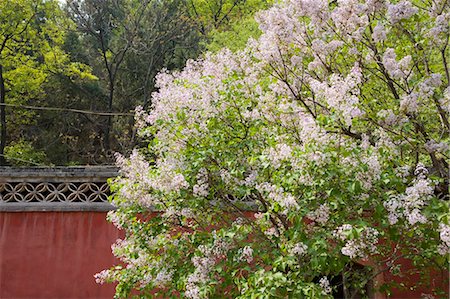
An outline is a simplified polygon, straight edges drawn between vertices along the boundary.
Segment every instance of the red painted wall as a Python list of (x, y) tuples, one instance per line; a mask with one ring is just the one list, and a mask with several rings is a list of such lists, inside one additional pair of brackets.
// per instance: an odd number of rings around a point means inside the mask
[[(398, 264), (400, 265), (402, 276), (394, 276), (388, 271), (384, 273), (383, 278), (385, 282), (395, 282), (399, 287), (393, 288), (392, 295), (388, 298), (424, 298), (424, 295), (433, 295), (437, 298), (449, 298), (449, 273), (443, 269), (438, 269), (435, 265), (429, 264), (430, 268), (422, 272), (415, 268), (411, 261), (406, 259), (400, 259)], [(421, 281), (427, 284), (427, 286), (422, 285), (418, 285), (417, 281)], [(437, 294), (438, 289), (441, 292), (445, 292), (445, 294)]]
[[(110, 245), (123, 235), (111, 224), (106, 221), (106, 213), (93, 212), (0, 212), (0, 299), (26, 298), (31, 299), (44, 298), (48, 299), (79, 298), (112, 298), (114, 293), (114, 286), (110, 284), (104, 285), (96, 285), (93, 274), (117, 264), (117, 260), (112, 256)], [(395, 281), (405, 283), (405, 289), (395, 289), (389, 298), (420, 298), (422, 293), (430, 293), (431, 289), (416, 289), (417, 273), (401, 278), (393, 277), (386, 272), (381, 280), (386, 282)], [(446, 288), (448, 295), (448, 281), (449, 273), (436, 270), (432, 275), (431, 288), (438, 286)], [(401, 261), (403, 271), (414, 269), (412, 265), (406, 261)]]
[(114, 293), (114, 285), (97, 285), (93, 277), (94, 274), (117, 263), (111, 252), (110, 246), (121, 234), (114, 226), (106, 221), (106, 214), (97, 212), (1, 212), (0, 217), (0, 298), (89, 298), (112, 298)]

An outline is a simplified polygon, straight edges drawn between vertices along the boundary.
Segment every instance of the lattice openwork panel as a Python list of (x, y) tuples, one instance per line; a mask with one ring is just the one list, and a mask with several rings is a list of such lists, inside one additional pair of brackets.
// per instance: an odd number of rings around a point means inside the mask
[(0, 183), (0, 200), (4, 202), (108, 202), (109, 188), (107, 183), (90, 182), (86, 183), (48, 183), (44, 182), (42, 183)]
[(108, 178), (117, 176), (117, 169), (112, 167), (91, 167), (65, 167), (43, 168), (10, 168), (8, 167), (0, 168), (0, 211), (82, 211), (90, 210), (93, 211), (105, 211), (113, 208), (108, 201), (108, 197), (110, 193), (109, 187), (107, 183)]

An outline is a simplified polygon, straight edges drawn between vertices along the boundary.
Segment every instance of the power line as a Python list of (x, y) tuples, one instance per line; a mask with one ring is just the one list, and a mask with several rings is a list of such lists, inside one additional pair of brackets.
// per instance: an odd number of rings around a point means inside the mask
[(41, 163), (37, 163), (33, 161), (29, 160), (26, 160), (14, 157), (8, 156), (9, 155), (0, 154), (0, 156), (2, 156), (7, 159), (11, 160), (15, 160), (17, 161), (26, 163), (35, 165), (36, 166), (46, 166), (45, 164)]
[(134, 118), (135, 113), (124, 113), (104, 112), (100, 112), (84, 110), (66, 108), (50, 107), (35, 106), (21, 105), (2, 103), (0, 103), (0, 106), (12, 107), (17, 108), (25, 109), (38, 110), (51, 111), (66, 112), (70, 112), (84, 114), (96, 115), (103, 116), (133, 116)]

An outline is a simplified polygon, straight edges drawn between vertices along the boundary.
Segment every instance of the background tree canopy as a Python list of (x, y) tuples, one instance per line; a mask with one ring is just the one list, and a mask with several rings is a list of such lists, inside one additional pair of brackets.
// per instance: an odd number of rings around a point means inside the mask
[[(114, 151), (128, 152), (139, 142), (136, 138), (133, 115), (134, 107), (138, 105), (149, 107), (151, 94), (155, 89), (154, 76), (162, 69), (180, 69), (188, 59), (198, 57), (207, 49), (216, 50), (225, 45), (235, 49), (244, 47), (248, 36), (257, 35), (254, 24), (242, 26), (251, 30), (241, 30), (235, 25), (238, 20), (248, 18), (267, 3), (259, 1), (217, 2), (213, 1), (189, 2), (182, 0), (153, 1), (123, 0), (92, 1), (88, 0), (70, 0), (64, 3), (54, 0), (4, 0), (0, 5), (0, 31), (1, 37), (0, 66), (3, 80), (1, 115), (4, 119), (1, 123), (0, 164), (26, 165), (65, 164), (91, 164), (112, 163)], [(220, 36), (223, 34), (241, 32), (235, 40)], [(73, 112), (80, 109), (89, 113)], [(98, 112), (107, 114), (91, 114)]]
[[(0, 89), (1, 103), (11, 105), (31, 104), (38, 105), (44, 101), (45, 93), (45, 86), (49, 84), (57, 84), (53, 78), (60, 76), (71, 77), (75, 80), (88, 80), (94, 78), (89, 67), (80, 63), (71, 61), (69, 57), (62, 49), (66, 31), (60, 30), (70, 26), (56, 1), (15, 1), (5, 0), (0, 5)], [(0, 160), (4, 165), (5, 161), (4, 153), (9, 153), (9, 157), (13, 157), (15, 152), (19, 152), (24, 149), (32, 149), (31, 143), (37, 140), (32, 136), (28, 136), (26, 129), (36, 124), (36, 113), (30, 110), (7, 109), (9, 113), (5, 113), (6, 107), (1, 105), (1, 114)], [(25, 154), (22, 158), (15, 157), (14, 161), (18, 163), (27, 163), (27, 158)], [(30, 154), (40, 158), (41, 163), (45, 160), (45, 154), (39, 155)], [(4, 149), (9, 144), (9, 149)]]

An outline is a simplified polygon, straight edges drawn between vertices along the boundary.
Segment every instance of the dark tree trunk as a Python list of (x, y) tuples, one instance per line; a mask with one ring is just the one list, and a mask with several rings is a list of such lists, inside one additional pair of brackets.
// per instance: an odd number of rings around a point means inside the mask
[[(112, 116), (108, 114), (107, 118), (107, 122), (104, 134), (104, 149), (105, 151), (109, 151), (111, 147), (110, 138), (112, 122)], [(111, 85), (115, 83), (111, 82), (110, 81), (110, 87), (108, 101), (108, 108), (107, 112), (111, 113), (112, 112), (112, 108), (114, 92), (114, 86), (111, 86)]]
[(4, 151), (6, 144), (6, 108), (4, 104), (5, 104), (5, 94), (6, 94), (4, 81), (3, 76), (3, 68), (1, 64), (0, 65), (0, 165), (2, 166), (6, 165), (6, 160), (4, 155)]

